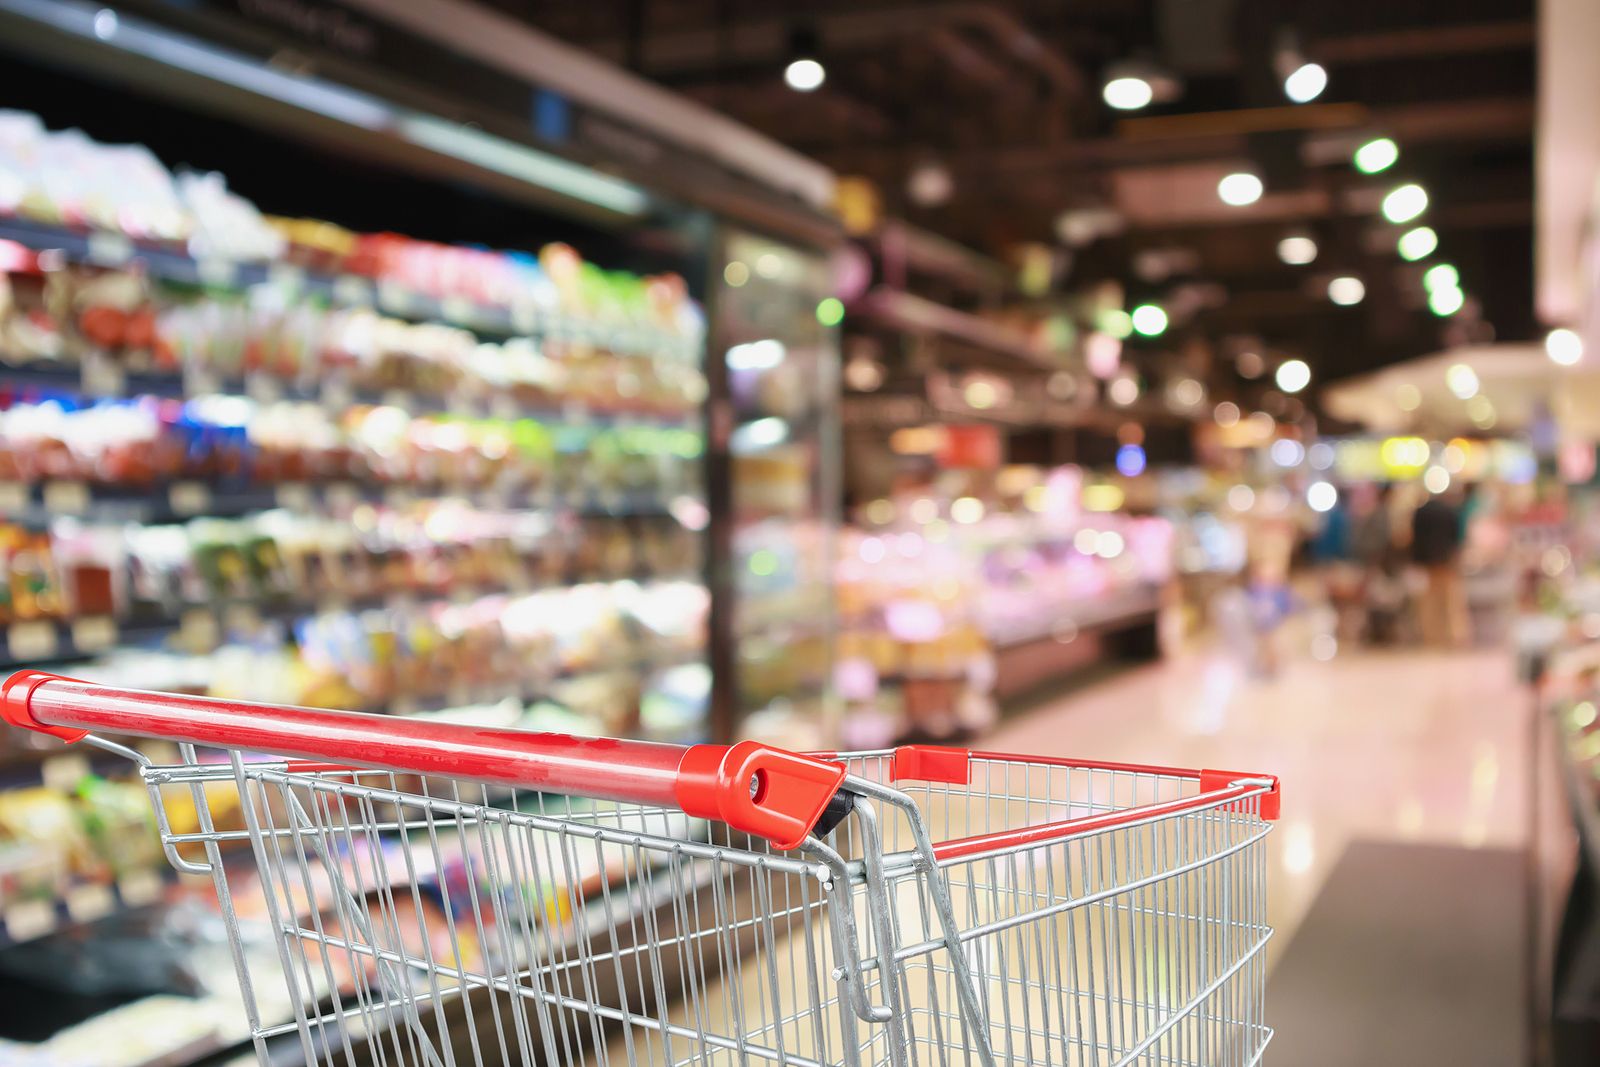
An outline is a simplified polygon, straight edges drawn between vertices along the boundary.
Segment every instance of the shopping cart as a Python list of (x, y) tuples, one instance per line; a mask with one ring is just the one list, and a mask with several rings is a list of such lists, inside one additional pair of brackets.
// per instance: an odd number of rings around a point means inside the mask
[[(23, 670), (0, 687), (0, 711), (10, 723), (119, 754), (139, 764), (171, 864), (213, 882), (258, 1056), (342, 1065), (634, 1064), (943, 1065), (1257, 1064), (1264, 1051), (1265, 839), (1279, 804), (1275, 777), (921, 747), (857, 754), (798, 755), (755, 744), (678, 746), (482, 729), (413, 718), (289, 708), (117, 689)], [(153, 739), (172, 754), (160, 759), (89, 731)]]

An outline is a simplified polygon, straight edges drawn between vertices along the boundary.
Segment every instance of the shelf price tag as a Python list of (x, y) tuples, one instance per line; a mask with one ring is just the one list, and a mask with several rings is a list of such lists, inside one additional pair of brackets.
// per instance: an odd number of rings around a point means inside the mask
[(54, 623), (46, 621), (32, 621), (12, 624), (7, 630), (7, 644), (10, 657), (13, 661), (27, 662), (47, 658), (56, 654), (59, 648), (59, 633)]
[(251, 399), (263, 404), (273, 403), (281, 399), (283, 395), (283, 386), (280, 380), (270, 375), (255, 373), (248, 377), (246, 383), (246, 390)]
[(123, 394), (126, 384), (126, 376), (122, 367), (104, 354), (99, 352), (90, 352), (84, 359), (81, 366), (81, 387), (87, 395), (97, 397), (116, 397)]
[(78, 651), (85, 652), (98, 652), (115, 645), (118, 637), (117, 623), (110, 616), (89, 616), (74, 620), (71, 627), (72, 642)]
[(14, 514), (25, 510), (29, 503), (29, 492), (27, 484), (18, 482), (0, 482), (0, 514)]
[(68, 913), (73, 920), (80, 923), (90, 922), (110, 914), (116, 908), (116, 899), (110, 885), (99, 883), (90, 883), (72, 887), (65, 895), (65, 902)]
[(210, 651), (216, 647), (219, 641), (219, 629), (217, 617), (210, 608), (193, 608), (184, 611), (181, 617), (178, 635), (179, 643), (192, 651)]
[(237, 263), (230, 260), (212, 257), (197, 260), (197, 273), (200, 281), (205, 285), (228, 288), (236, 287), (238, 282), (239, 268)]
[(378, 282), (377, 301), (380, 309), (399, 315), (408, 315), (416, 312), (420, 303), (419, 297), (409, 289), (391, 280), (383, 279)]
[(12, 901), (5, 906), (4, 919), (8, 935), (15, 942), (21, 942), (40, 937), (53, 931), (57, 924), (57, 915), (53, 901), (41, 899)]
[(267, 278), (268, 284), (282, 291), (287, 295), (298, 295), (305, 283), (305, 272), (296, 265), (287, 263), (274, 263), (269, 266)]
[(79, 481), (53, 481), (45, 484), (43, 498), (45, 509), (53, 514), (81, 515), (89, 509), (90, 495), (86, 484)]
[(202, 514), (209, 510), (211, 503), (211, 494), (208, 486), (203, 483), (191, 481), (173, 483), (169, 490), (169, 502), (173, 513), (182, 516), (190, 516)]
[(279, 506), (292, 511), (309, 511), (312, 503), (312, 496), (309, 488), (305, 483), (290, 482), (281, 484), (277, 488), (275, 493), (276, 501)]
[(124, 234), (107, 232), (90, 233), (88, 240), (87, 259), (96, 264), (112, 267), (120, 266), (126, 263), (132, 258), (134, 249), (132, 241)]
[(341, 275), (334, 280), (332, 290), (334, 299), (341, 303), (355, 305), (370, 305), (372, 301), (372, 289), (370, 283), (364, 278), (353, 275)]
[(149, 870), (134, 870), (126, 873), (119, 879), (117, 887), (124, 903), (130, 907), (138, 907), (155, 902), (162, 894), (162, 880), (156, 872)]
[(324, 408), (332, 413), (341, 413), (354, 404), (354, 396), (348, 382), (342, 376), (324, 381), (321, 391), (321, 401)]

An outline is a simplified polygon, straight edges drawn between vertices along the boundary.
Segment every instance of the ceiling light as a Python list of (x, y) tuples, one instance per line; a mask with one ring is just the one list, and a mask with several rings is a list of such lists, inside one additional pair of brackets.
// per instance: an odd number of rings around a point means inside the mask
[(1203, 385), (1197, 380), (1190, 378), (1178, 379), (1172, 389), (1172, 395), (1179, 405), (1185, 407), (1193, 407), (1202, 402), (1205, 394)]
[(1143, 304), (1134, 308), (1131, 314), (1131, 324), (1134, 330), (1140, 334), (1149, 337), (1158, 336), (1166, 330), (1169, 321), (1166, 313), (1160, 306), (1153, 304)]
[(1292, 235), (1281, 239), (1277, 246), (1277, 254), (1282, 262), (1289, 265), (1305, 265), (1314, 261), (1318, 253), (1318, 247), (1312, 238), (1302, 235)]
[(1099, 331), (1117, 340), (1124, 339), (1130, 335), (1133, 329), (1133, 325), (1130, 315), (1125, 310), (1115, 308), (1106, 310), (1097, 316), (1097, 324)]
[(1247, 172), (1235, 172), (1225, 176), (1218, 182), (1218, 195), (1224, 203), (1233, 206), (1246, 206), (1259, 200), (1263, 192), (1263, 183), (1257, 175)]
[(1339, 502), (1339, 491), (1327, 482), (1312, 482), (1306, 489), (1306, 502), (1314, 512), (1331, 512), (1333, 506)]
[(1451, 366), (1446, 373), (1446, 385), (1457, 398), (1465, 400), (1472, 398), (1478, 393), (1480, 385), (1479, 379), (1472, 367), (1463, 363), (1458, 363)]
[(1442, 317), (1446, 317), (1454, 314), (1464, 306), (1465, 300), (1464, 294), (1460, 288), (1453, 286), (1445, 286), (1433, 289), (1430, 293), (1428, 299), (1430, 310), (1435, 314)]
[(1584, 348), (1583, 340), (1575, 331), (1565, 328), (1555, 328), (1548, 333), (1545, 340), (1545, 347), (1547, 354), (1552, 361), (1561, 366), (1573, 366), (1582, 359)]
[(1431, 227), (1421, 226), (1406, 231), (1397, 241), (1397, 249), (1401, 257), (1408, 261), (1416, 261), (1424, 258), (1436, 250), (1438, 243), (1437, 235)]
[(1339, 306), (1351, 306), (1359, 303), (1364, 299), (1365, 289), (1363, 282), (1354, 276), (1338, 276), (1329, 281), (1327, 291), (1330, 300)]
[(1103, 86), (1103, 98), (1108, 105), (1119, 110), (1137, 110), (1148, 106), (1154, 98), (1154, 89), (1151, 83), (1143, 77), (1132, 76), (1114, 77)]
[(1450, 263), (1439, 263), (1426, 270), (1422, 276), (1422, 281), (1425, 289), (1430, 292), (1442, 288), (1458, 288), (1460, 283), (1459, 271)]
[(1286, 393), (1298, 393), (1308, 385), (1311, 379), (1311, 371), (1307, 363), (1298, 359), (1291, 359), (1279, 365), (1275, 374), (1275, 381), (1279, 389)]
[(1241, 376), (1248, 379), (1257, 379), (1265, 372), (1265, 361), (1260, 354), (1252, 350), (1247, 350), (1240, 353), (1236, 358), (1236, 369)]
[(1241, 418), (1239, 406), (1231, 401), (1223, 401), (1216, 405), (1213, 416), (1216, 423), (1223, 427), (1231, 427), (1237, 424)]
[(1392, 190), (1384, 197), (1381, 208), (1383, 216), (1392, 223), (1404, 223), (1416, 218), (1426, 210), (1429, 202), (1427, 193), (1419, 184), (1407, 183)]
[(1399, 153), (1396, 143), (1391, 139), (1385, 137), (1371, 140), (1357, 148), (1352, 158), (1356, 169), (1366, 174), (1378, 173), (1393, 165), (1397, 161)]
[(907, 180), (907, 193), (912, 201), (921, 207), (936, 207), (948, 202), (954, 191), (954, 180), (948, 168), (938, 161), (925, 161), (914, 167)]
[(1305, 103), (1315, 99), (1325, 90), (1328, 81), (1327, 72), (1321, 65), (1313, 62), (1304, 62), (1287, 76), (1284, 81), (1284, 90), (1287, 97), (1294, 103)]
[(1138, 398), (1140, 390), (1137, 381), (1131, 377), (1124, 376), (1115, 379), (1109, 383), (1107, 390), (1109, 398), (1115, 403), (1121, 406), (1128, 406), (1135, 402)]
[(826, 79), (826, 72), (821, 63), (812, 58), (797, 58), (788, 64), (784, 73), (785, 82), (792, 89), (798, 92), (810, 92), (820, 87)]

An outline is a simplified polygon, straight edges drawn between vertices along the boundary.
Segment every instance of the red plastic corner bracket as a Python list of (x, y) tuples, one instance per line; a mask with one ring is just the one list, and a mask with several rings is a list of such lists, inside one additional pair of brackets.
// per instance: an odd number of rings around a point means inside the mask
[(679, 805), (688, 815), (719, 820), (737, 829), (766, 838), (781, 850), (795, 849), (805, 840), (847, 774), (843, 765), (771, 748), (749, 740), (731, 746), (697, 745), (688, 748), (679, 764), (674, 791)]
[(908, 780), (947, 784), (970, 784), (970, 753), (968, 749), (936, 746), (910, 745), (897, 747), (894, 751), (891, 774), (894, 781)]
[(0, 717), (13, 726), (53, 736), (68, 743), (75, 743), (90, 733), (84, 729), (49, 725), (41, 722), (34, 717), (31, 707), (32, 694), (42, 684), (53, 681), (78, 681), (63, 676), (36, 670), (23, 670), (12, 673), (0, 686)]
[(1271, 781), (1270, 791), (1259, 797), (1259, 814), (1264, 821), (1277, 821), (1280, 816), (1281, 799), (1279, 778), (1275, 775), (1259, 774), (1209, 769), (1202, 769), (1200, 773), (1200, 789), (1203, 794), (1225, 789), (1241, 779), (1255, 779)]

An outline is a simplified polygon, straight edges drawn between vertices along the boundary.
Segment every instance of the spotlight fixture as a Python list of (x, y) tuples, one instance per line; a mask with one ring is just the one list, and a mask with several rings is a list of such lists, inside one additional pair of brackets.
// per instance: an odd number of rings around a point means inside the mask
[(1299, 45), (1298, 36), (1292, 29), (1280, 30), (1273, 58), (1273, 68), (1282, 81), (1285, 94), (1293, 103), (1306, 103), (1318, 98), (1327, 86), (1328, 78), (1326, 70), (1321, 65), (1307, 59)]
[(1134, 331), (1146, 337), (1160, 336), (1167, 328), (1169, 321), (1168, 316), (1164, 309), (1154, 304), (1141, 304), (1131, 311), (1131, 321)]
[(1397, 144), (1391, 138), (1381, 137), (1366, 142), (1357, 148), (1353, 155), (1353, 162), (1357, 170), (1365, 174), (1375, 174), (1385, 170), (1391, 166), (1398, 160), (1399, 152)]
[(1438, 263), (1426, 270), (1421, 277), (1425, 289), (1431, 293), (1438, 289), (1459, 288), (1460, 278), (1458, 270), (1452, 265), (1448, 263)]
[(1437, 249), (1438, 239), (1436, 232), (1430, 227), (1420, 226), (1404, 232), (1397, 241), (1397, 249), (1401, 257), (1408, 261), (1415, 261), (1425, 258)]
[(1441, 317), (1447, 317), (1461, 310), (1465, 302), (1464, 294), (1459, 287), (1451, 285), (1436, 288), (1430, 291), (1428, 299), (1430, 310), (1435, 314)]
[(1134, 76), (1123, 76), (1109, 79), (1103, 87), (1103, 99), (1110, 106), (1118, 110), (1139, 110), (1149, 105), (1154, 100), (1154, 89), (1151, 83), (1142, 77)]
[(1284, 93), (1293, 103), (1306, 103), (1318, 98), (1326, 87), (1328, 79), (1326, 70), (1319, 64), (1308, 61), (1302, 63), (1284, 78)]
[(1581, 336), (1571, 329), (1563, 328), (1555, 328), (1548, 333), (1545, 340), (1545, 347), (1548, 357), (1555, 363), (1562, 366), (1573, 366), (1583, 358), (1584, 346)]
[(1311, 382), (1311, 371), (1307, 363), (1298, 359), (1290, 359), (1279, 365), (1275, 373), (1275, 381), (1279, 389), (1286, 393), (1292, 394), (1300, 392)]
[(820, 87), (826, 79), (826, 70), (816, 56), (818, 52), (816, 34), (808, 28), (800, 27), (792, 31), (790, 37), (790, 59), (784, 71), (785, 82), (793, 91), (810, 93)]
[(1327, 290), (1330, 301), (1341, 306), (1351, 306), (1359, 303), (1364, 299), (1365, 291), (1364, 283), (1359, 278), (1352, 276), (1338, 276), (1329, 281)]
[(1312, 238), (1305, 235), (1295, 234), (1283, 238), (1277, 245), (1277, 254), (1282, 262), (1289, 265), (1305, 265), (1314, 261), (1318, 253), (1318, 246)]
[(1260, 200), (1264, 187), (1262, 181), (1256, 174), (1242, 171), (1228, 174), (1218, 182), (1218, 195), (1225, 204), (1232, 206), (1246, 206)]
[(1408, 222), (1422, 214), (1427, 208), (1429, 201), (1427, 193), (1419, 184), (1408, 183), (1399, 186), (1389, 192), (1383, 199), (1381, 209), (1385, 218), (1392, 223), (1401, 223)]

